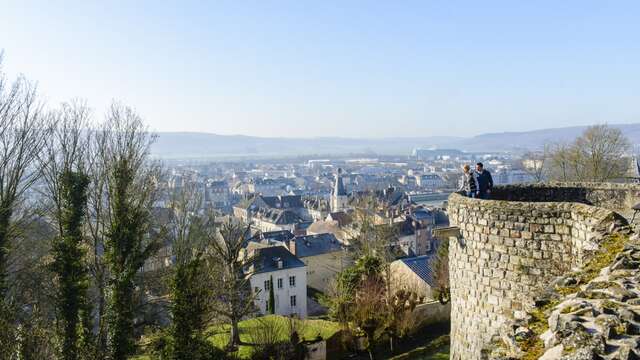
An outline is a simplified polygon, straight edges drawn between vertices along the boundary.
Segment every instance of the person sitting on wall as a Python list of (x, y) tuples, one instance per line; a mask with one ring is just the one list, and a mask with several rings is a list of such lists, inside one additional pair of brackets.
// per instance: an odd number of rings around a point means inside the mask
[(479, 184), (476, 173), (471, 170), (469, 165), (465, 164), (462, 169), (463, 169), (463, 173), (461, 181), (461, 187), (458, 191), (464, 191), (466, 195), (471, 198), (478, 197), (479, 193)]
[(489, 199), (493, 186), (493, 180), (491, 174), (488, 170), (485, 170), (483, 165), (480, 161), (476, 165), (477, 180), (479, 185), (479, 197), (482, 199)]

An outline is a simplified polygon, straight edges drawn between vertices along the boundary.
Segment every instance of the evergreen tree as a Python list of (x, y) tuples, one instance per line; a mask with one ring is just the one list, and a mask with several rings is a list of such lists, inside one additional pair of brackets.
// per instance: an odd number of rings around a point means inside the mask
[(61, 234), (55, 238), (52, 249), (54, 260), (52, 267), (54, 272), (57, 276), (59, 284), (58, 309), (63, 323), (62, 338), (62, 355), (64, 359), (74, 360), (79, 358), (79, 346), (81, 337), (90, 337), (90, 329), (83, 330), (81, 319), (89, 319), (91, 315), (87, 301), (88, 279), (87, 269), (84, 262), (85, 252), (82, 246), (83, 237), (82, 228), (85, 212), (87, 196), (88, 177), (80, 172), (67, 171), (60, 175), (61, 214), (60, 218)]
[(269, 294), (268, 307), (267, 312), (270, 314), (275, 314), (275, 301), (273, 281), (273, 276), (270, 277), (269, 288)]
[(148, 151), (152, 140), (138, 116), (129, 108), (115, 104), (111, 107), (105, 127), (100, 133), (99, 144), (102, 150), (101, 156), (106, 170), (106, 201), (108, 205), (108, 220), (105, 243), (105, 260), (109, 274), (106, 315), (108, 330), (107, 338), (108, 357), (113, 360), (124, 360), (134, 353), (135, 348), (134, 329), (135, 314), (134, 309), (135, 276), (147, 260), (157, 251), (159, 244), (156, 237), (151, 236), (151, 215), (150, 210), (155, 199), (155, 188), (160, 169), (149, 164)]
[(88, 299), (90, 276), (85, 245), (85, 227), (87, 216), (87, 202), (90, 179), (86, 171), (86, 153), (91, 135), (88, 126), (90, 110), (82, 101), (61, 104), (60, 109), (50, 112), (51, 135), (45, 141), (43, 155), (40, 161), (47, 196), (50, 200), (49, 215), (57, 229), (52, 241), (50, 251), (53, 258), (50, 269), (55, 279), (56, 312), (61, 325), (57, 330), (60, 344), (60, 355), (61, 359), (74, 360), (81, 358), (93, 358), (93, 323), (91, 303)]
[(173, 346), (170, 357), (176, 360), (209, 359), (214, 357), (215, 350), (207, 340), (204, 333), (210, 320), (213, 295), (210, 272), (214, 270), (206, 253), (208, 241), (211, 237), (206, 234), (216, 230), (214, 217), (211, 213), (201, 216), (197, 215), (201, 202), (201, 198), (198, 187), (191, 184), (178, 191), (174, 192), (172, 207), (173, 212), (169, 227), (173, 242), (173, 253), (175, 257), (175, 263), (171, 277), (170, 291), (172, 300), (171, 311), (173, 323), (170, 329)]
[(205, 276), (204, 267), (204, 261), (199, 254), (193, 260), (177, 266), (173, 275), (171, 287), (173, 303), (171, 309), (173, 317), (173, 324), (171, 329), (174, 345), (172, 358), (176, 360), (187, 360), (203, 358), (204, 353), (210, 348), (204, 335), (204, 331), (208, 322), (208, 304), (211, 292), (203, 280)]

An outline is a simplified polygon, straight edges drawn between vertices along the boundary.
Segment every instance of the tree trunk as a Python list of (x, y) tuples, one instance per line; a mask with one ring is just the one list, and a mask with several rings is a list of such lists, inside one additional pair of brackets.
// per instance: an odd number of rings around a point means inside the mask
[(0, 303), (4, 302), (6, 294), (8, 290), (7, 278), (8, 274), (7, 264), (8, 260), (9, 236), (9, 230), (11, 214), (11, 210), (7, 209), (3, 210), (0, 209)]
[(231, 332), (230, 334), (229, 343), (227, 347), (230, 350), (236, 350), (238, 346), (240, 343), (240, 338), (238, 326), (238, 320), (232, 317), (231, 322)]
[(367, 350), (369, 354), (370, 360), (374, 360), (374, 353), (373, 355), (374, 347), (374, 343), (375, 329), (368, 328), (370, 329), (365, 329), (364, 328), (367, 339)]
[(115, 276), (117, 280), (113, 286), (111, 293), (111, 297), (109, 307), (109, 311), (107, 319), (108, 323), (108, 340), (109, 358), (112, 360), (125, 360), (134, 353), (135, 346), (133, 338), (134, 332), (133, 322), (134, 316), (132, 304), (133, 302), (133, 282), (128, 274)]

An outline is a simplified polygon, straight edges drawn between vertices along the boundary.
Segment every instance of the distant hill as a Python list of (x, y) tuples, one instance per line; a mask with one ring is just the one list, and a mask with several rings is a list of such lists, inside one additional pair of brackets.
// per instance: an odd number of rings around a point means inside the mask
[(414, 147), (431, 146), (441, 147), (454, 143), (464, 139), (457, 137), (392, 138), (374, 139), (361, 139), (330, 137), (308, 138), (269, 138), (234, 135), (222, 135), (203, 133), (179, 132), (160, 132), (151, 152), (157, 156), (171, 158), (217, 158), (232, 157), (236, 158), (247, 157), (286, 157), (302, 155), (337, 155), (356, 154), (409, 155)]
[[(158, 132), (158, 138), (152, 149), (153, 155), (164, 158), (249, 158), (282, 157), (317, 155), (346, 155), (350, 154), (371, 155), (409, 155), (414, 148), (456, 148), (461, 150), (477, 152), (490, 151), (519, 151), (539, 149), (546, 143), (571, 141), (586, 129), (586, 126), (571, 127), (519, 132), (489, 133), (468, 138), (443, 136), (400, 138), (371, 138), (367, 139), (331, 137), (305, 138), (274, 138), (237, 135), (222, 135), (192, 132)], [(610, 125), (622, 130), (634, 144), (640, 143), (640, 124)]]
[[(581, 134), (588, 126), (576, 126), (571, 127), (546, 129), (522, 132), (489, 133), (476, 136), (461, 144), (456, 145), (459, 148), (468, 151), (498, 151), (529, 150), (541, 149), (547, 143), (567, 142), (573, 140)], [(636, 124), (629, 124), (609, 125), (621, 130), (630, 140), (634, 144), (640, 143), (640, 123)]]

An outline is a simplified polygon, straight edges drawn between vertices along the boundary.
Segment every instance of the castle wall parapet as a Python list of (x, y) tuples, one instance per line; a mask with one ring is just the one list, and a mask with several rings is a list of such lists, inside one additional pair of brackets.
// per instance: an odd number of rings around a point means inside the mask
[(614, 228), (626, 225), (626, 220), (620, 214), (640, 191), (640, 185), (612, 184), (584, 187), (574, 183), (555, 186), (548, 185), (515, 186), (495, 187), (493, 196), (496, 200), (482, 200), (468, 198), (456, 193), (449, 196), (448, 211), (451, 224), (460, 228), (460, 238), (450, 240), (449, 257), (452, 306), (451, 317), (451, 359), (480, 359), (481, 348), (490, 341), (510, 314), (524, 309), (526, 303), (531, 301), (536, 291), (553, 277), (580, 266), (596, 251), (602, 238)]

